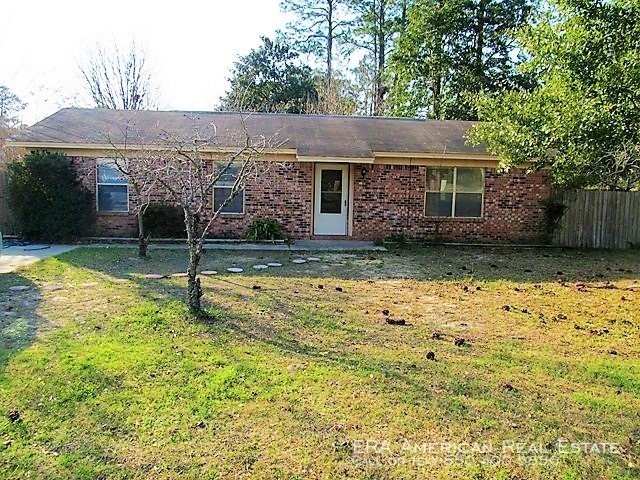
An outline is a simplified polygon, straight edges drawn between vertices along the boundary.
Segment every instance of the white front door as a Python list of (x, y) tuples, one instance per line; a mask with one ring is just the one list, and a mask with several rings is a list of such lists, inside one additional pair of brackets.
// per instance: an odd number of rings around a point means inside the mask
[(337, 164), (317, 164), (315, 171), (315, 200), (314, 235), (347, 235), (348, 203), (348, 166)]

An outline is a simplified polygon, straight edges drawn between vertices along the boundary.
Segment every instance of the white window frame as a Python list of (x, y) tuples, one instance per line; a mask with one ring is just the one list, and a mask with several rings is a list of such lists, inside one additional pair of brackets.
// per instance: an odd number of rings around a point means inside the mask
[[(246, 202), (245, 188), (243, 187), (236, 195), (242, 195), (242, 210), (239, 212), (227, 212), (221, 211), (219, 215), (232, 216), (239, 216), (245, 214), (245, 200)], [(212, 209), (215, 213), (215, 193), (216, 189), (232, 189), (233, 185), (220, 184), (221, 180), (219, 179), (213, 187), (212, 192)], [(221, 164), (226, 165), (226, 162), (214, 162), (213, 168), (215, 173), (216, 164)], [(225, 175), (230, 175), (229, 173), (225, 173)]]
[[(101, 159), (97, 159), (96, 164), (96, 192), (95, 194), (96, 210), (99, 213), (130, 213), (130, 194), (129, 181), (125, 184), (121, 183), (103, 182), (99, 182), (99, 167), (102, 165), (116, 165), (116, 159), (103, 158)], [(127, 210), (99, 210), (99, 190), (100, 186), (120, 186), (118, 187), (126, 186), (127, 198)]]
[[(437, 218), (448, 218), (471, 219), (479, 219), (484, 217), (484, 206), (485, 184), (485, 168), (470, 167), (444, 167), (427, 167), (427, 172), (425, 178), (425, 191), (423, 212), (426, 217)], [(457, 190), (457, 176), (458, 168), (472, 168), (480, 170), (482, 174), (482, 192), (459, 192), (462, 193), (481, 193), (481, 210), (479, 216), (456, 216), (455, 213)], [(428, 193), (452, 193), (452, 205), (450, 215), (446, 216), (442, 215), (427, 215)], [(429, 190), (428, 182), (429, 174), (429, 170), (436, 170), (447, 169), (452, 168), (453, 170), (453, 188), (452, 192), (442, 192), (439, 190)]]

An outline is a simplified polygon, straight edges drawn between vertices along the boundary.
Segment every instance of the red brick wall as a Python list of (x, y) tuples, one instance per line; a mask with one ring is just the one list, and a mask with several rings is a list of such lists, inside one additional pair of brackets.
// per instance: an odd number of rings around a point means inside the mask
[(245, 188), (245, 206), (243, 215), (221, 215), (216, 223), (212, 226), (211, 233), (213, 237), (243, 237), (249, 225), (257, 219), (275, 218), (292, 238), (309, 238), (311, 234), (312, 204), (313, 164), (307, 163), (285, 162), (287, 163), (274, 163), (268, 167), (264, 173), (260, 175), (258, 181), (248, 183)]
[(404, 166), (376, 165), (368, 168), (364, 178), (356, 171), (354, 189), (353, 237), (367, 239), (383, 238), (393, 234), (403, 234), (412, 239), (421, 239), (461, 241), (503, 242), (536, 241), (543, 236), (544, 210), (540, 202), (550, 195), (550, 182), (545, 172), (527, 175), (516, 169), (502, 175), (493, 169), (485, 169), (484, 212), (483, 217), (478, 219), (464, 219), (425, 217), (424, 210), (427, 168), (422, 166)]
[[(262, 175), (255, 181), (248, 183), (245, 190), (245, 213), (241, 215), (221, 215), (211, 229), (211, 237), (243, 238), (250, 223), (258, 219), (275, 218), (292, 238), (309, 238), (311, 234), (312, 204), (313, 165), (308, 163), (274, 163), (267, 167)], [(96, 219), (94, 235), (115, 237), (124, 236), (137, 236), (137, 221), (135, 216), (136, 198), (131, 193), (130, 200), (130, 212), (96, 212)], [(71, 157), (83, 184), (87, 188), (95, 195), (96, 189), (96, 159), (87, 157)], [(155, 200), (161, 200), (163, 196), (159, 195)]]
[[(527, 175), (516, 169), (501, 175), (492, 169), (485, 169), (484, 216), (479, 219), (459, 219), (424, 217), (426, 166), (410, 166), (375, 165), (367, 167), (367, 174), (362, 178), (357, 167), (355, 174), (353, 209), (353, 238), (371, 240), (386, 237), (395, 233), (401, 233), (412, 239), (496, 242), (536, 241), (543, 233), (544, 211), (540, 202), (550, 195), (550, 183), (545, 172)], [(241, 215), (223, 215), (211, 228), (211, 237), (243, 237), (249, 225), (257, 219), (276, 218), (292, 238), (300, 239), (312, 237), (313, 163), (286, 162), (272, 164), (258, 180), (248, 184), (245, 193), (245, 213)], [(98, 236), (136, 236), (135, 199), (131, 197), (130, 213), (111, 213), (97, 212), (94, 234)], [(96, 184), (95, 158), (72, 157), (84, 185), (95, 194)]]

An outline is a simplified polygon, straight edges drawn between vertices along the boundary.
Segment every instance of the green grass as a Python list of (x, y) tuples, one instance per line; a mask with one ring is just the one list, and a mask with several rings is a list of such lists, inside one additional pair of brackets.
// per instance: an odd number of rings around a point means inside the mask
[[(203, 277), (204, 300), (215, 320), (204, 322), (190, 319), (182, 302), (185, 278), (145, 279), (146, 272), (168, 274), (185, 270), (185, 251), (152, 251), (149, 260), (139, 260), (132, 249), (97, 249), (83, 248), (0, 277), (0, 478), (233, 478), (292, 479), (327, 478), (622, 479), (640, 478), (640, 252), (596, 252), (463, 248), (415, 248), (382, 253), (317, 253), (322, 262), (296, 266), (289, 261), (296, 256), (283, 252), (207, 252), (202, 268), (224, 271), (231, 263), (245, 267), (245, 274)], [(505, 440), (552, 447), (560, 440), (619, 443), (622, 454), (565, 454), (544, 465), (538, 457), (469, 451), (448, 462), (443, 453), (426, 463), (424, 454), (401, 451), (404, 444), (479, 442), (500, 448)], [(387, 441), (392, 451), (354, 455), (355, 440)], [(256, 273), (249, 267), (268, 260), (284, 262), (285, 267)], [(383, 309), (392, 317), (406, 319), (407, 327), (386, 325)], [(28, 292), (9, 293), (9, 285), (31, 285)], [(456, 337), (464, 337), (466, 345), (454, 346)], [(11, 412), (19, 412), (19, 422), (8, 418)], [(433, 350), (437, 361), (426, 359)]]

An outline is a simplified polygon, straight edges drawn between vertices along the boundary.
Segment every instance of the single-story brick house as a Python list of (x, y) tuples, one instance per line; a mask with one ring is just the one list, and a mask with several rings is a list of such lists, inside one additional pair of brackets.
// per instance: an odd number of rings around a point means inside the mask
[[(246, 114), (244, 123), (249, 134), (278, 135), (279, 143), (263, 160), (275, 162), (266, 177), (248, 185), (211, 229), (211, 237), (243, 236), (249, 224), (257, 219), (276, 218), (294, 239), (331, 237), (372, 240), (399, 233), (413, 239), (495, 242), (531, 242), (543, 237), (544, 211), (542, 201), (549, 197), (551, 188), (547, 172), (526, 173), (518, 168), (503, 174), (497, 171), (498, 160), (483, 148), (467, 145), (466, 134), (472, 122), (339, 116), (273, 114)], [(72, 159), (83, 182), (95, 195), (97, 213), (96, 236), (131, 236), (136, 230), (136, 221), (130, 207), (127, 182), (120, 178), (110, 162), (126, 123), (144, 134), (161, 127), (176, 131), (192, 128), (194, 117), (204, 125), (214, 124), (218, 132), (232, 132), (241, 127), (241, 114), (222, 112), (128, 111), (68, 108), (61, 110), (15, 136), (10, 144), (32, 150), (64, 152)], [(210, 158), (213, 163), (217, 155), (212, 149)], [(214, 187), (211, 204), (217, 201)]]

